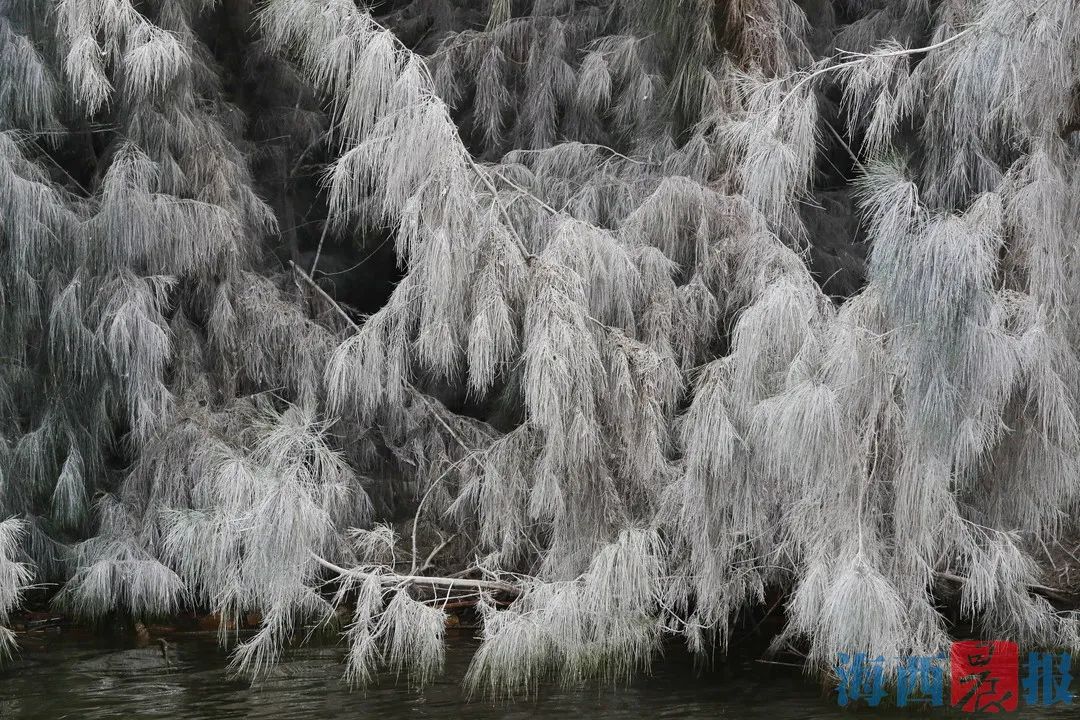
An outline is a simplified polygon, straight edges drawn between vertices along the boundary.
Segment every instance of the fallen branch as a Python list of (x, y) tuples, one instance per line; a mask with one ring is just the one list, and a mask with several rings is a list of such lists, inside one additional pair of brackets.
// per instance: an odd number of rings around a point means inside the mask
[[(1057, 600), (1064, 603), (1070, 603), (1075, 602), (1076, 596), (1070, 596), (1066, 591), (1059, 589), (1039, 584), (1029, 583), (1027, 587), (1029, 591), (1039, 594), (1051, 599)], [(957, 583), (962, 585), (968, 582), (968, 578), (945, 571), (936, 571), (935, 574), (938, 578)]]
[(500, 592), (516, 596), (522, 594), (522, 589), (518, 586), (500, 581), (478, 580), (459, 578), (433, 577), (418, 575), (403, 575), (392, 573), (372, 573), (354, 569), (343, 568), (324, 559), (312, 553), (313, 558), (323, 567), (343, 576), (349, 576), (365, 579), (376, 578), (386, 585), (412, 585), (494, 592)]

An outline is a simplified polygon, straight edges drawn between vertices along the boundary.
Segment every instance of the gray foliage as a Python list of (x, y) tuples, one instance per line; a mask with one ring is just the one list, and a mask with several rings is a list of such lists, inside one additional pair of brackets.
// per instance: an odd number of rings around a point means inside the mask
[[(664, 638), (680, 635), (696, 653), (726, 647), (734, 620), (779, 592), (789, 621), (775, 646), (802, 645), (810, 669), (827, 672), (837, 652), (933, 654), (948, 640), (942, 597), (981, 630), (1048, 647), (1076, 644), (1075, 620), (1045, 600), (1048, 547), (1072, 537), (1080, 477), (1075, 263), (1077, 4), (1065, 0), (846, 2), (809, 20), (793, 0), (653, 2), (412, 3), (434, 29), (407, 46), (399, 12), (343, 0), (267, 0), (252, 7), (209, 0), (0, 0), (0, 655), (14, 643), (6, 624), (35, 575), (65, 581), (56, 602), (85, 617), (162, 615), (193, 604), (223, 616), (222, 643), (246, 612), (261, 613), (260, 629), (235, 647), (232, 670), (260, 678), (304, 627), (333, 625), (346, 605), (347, 680), (364, 686), (384, 667), (421, 686), (440, 671), (448, 601), (478, 606), (484, 639), (466, 679), (472, 692), (509, 696), (547, 682), (623, 681), (650, 664)], [(811, 271), (815, 245), (853, 244), (857, 238), (818, 238), (801, 209), (829, 182), (855, 197), (867, 246), (866, 283), (849, 297), (831, 298)], [(326, 239), (386, 236), (401, 279), (365, 316), (327, 293), (315, 270)], [(297, 266), (308, 223), (322, 225), (310, 274)], [(435, 534), (443, 540), (423, 563), (416, 541)], [(402, 505), (412, 516), (410, 549), (397, 525)]]

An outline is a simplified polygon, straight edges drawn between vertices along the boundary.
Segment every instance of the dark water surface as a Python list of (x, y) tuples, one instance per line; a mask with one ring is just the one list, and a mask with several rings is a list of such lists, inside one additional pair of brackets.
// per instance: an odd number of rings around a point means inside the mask
[[(466, 699), (461, 682), (474, 646), (464, 639), (450, 642), (444, 675), (419, 695), (388, 676), (381, 685), (364, 693), (350, 690), (342, 681), (342, 649), (334, 646), (306, 647), (287, 654), (276, 677), (255, 688), (241, 680), (229, 679), (224, 667), (228, 656), (217, 647), (213, 635), (179, 635), (172, 637), (172, 666), (167, 668), (156, 646), (136, 647), (130, 642), (61, 634), (23, 637), (21, 654), (0, 670), (0, 720), (151, 718), (178, 719), (257, 718), (376, 718), (386, 720), (421, 718), (518, 718), (547, 717), (574, 720), (614, 718), (730, 718), (734, 720), (840, 718), (1002, 717), (988, 714), (957, 715), (938, 709), (931, 711), (867, 708), (855, 712), (837, 707), (835, 696), (804, 677), (798, 668), (759, 663), (755, 654), (731, 657), (709, 670), (699, 670), (684, 652), (674, 647), (656, 663), (652, 674), (616, 690), (544, 688), (536, 699), (497, 704)], [(1022, 708), (1012, 718), (1080, 718), (1080, 706), (1054, 708)]]

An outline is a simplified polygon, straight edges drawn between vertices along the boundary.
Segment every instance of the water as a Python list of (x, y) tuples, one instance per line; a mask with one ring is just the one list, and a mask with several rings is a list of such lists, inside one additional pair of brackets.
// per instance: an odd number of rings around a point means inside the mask
[[(619, 689), (543, 689), (535, 699), (509, 703), (471, 702), (463, 695), (461, 681), (474, 646), (467, 639), (453, 640), (447, 651), (446, 674), (419, 695), (388, 676), (380, 686), (363, 693), (351, 690), (341, 681), (343, 650), (332, 646), (305, 647), (287, 654), (276, 677), (255, 689), (243, 681), (229, 679), (225, 670), (226, 657), (211, 635), (189, 634), (170, 636), (172, 666), (166, 666), (155, 644), (137, 648), (132, 640), (110, 640), (71, 633), (24, 636), (20, 656), (0, 670), (0, 720), (121, 719), (317, 718), (398, 720), (428, 718), (513, 718), (556, 717), (574, 720), (618, 718), (697, 718), (745, 720), (840, 718), (972, 717), (939, 710), (923, 711), (875, 708), (850, 711), (837, 707), (835, 696), (802, 675), (798, 668), (760, 663), (758, 654), (745, 651), (703, 671), (682, 651), (674, 647), (655, 665), (653, 673)], [(1072, 718), (1080, 716), (1077, 708), (1022, 708), (1016, 718)]]

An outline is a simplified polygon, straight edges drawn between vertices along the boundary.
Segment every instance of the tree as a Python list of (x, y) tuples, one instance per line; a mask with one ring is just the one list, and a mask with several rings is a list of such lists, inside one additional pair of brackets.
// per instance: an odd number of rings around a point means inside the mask
[(234, 651), (233, 669), (257, 676), (268, 671), (300, 623), (328, 621), (350, 607), (348, 679), (364, 684), (385, 664), (421, 684), (439, 670), (447, 601), (477, 604), (484, 637), (468, 677), (474, 690), (507, 695), (545, 681), (619, 680), (648, 665), (663, 639), (680, 634), (695, 652), (726, 647), (730, 626), (774, 591), (784, 597), (787, 623), (775, 646), (801, 645), (813, 670), (828, 673), (837, 653), (934, 654), (949, 639), (943, 601), (986, 632), (1045, 646), (1078, 645), (1076, 620), (1047, 601), (1053, 547), (1075, 532), (1078, 436), (1075, 301), (1077, 7), (1066, 0), (855, 0), (387, 2), (370, 10), (349, 0), (64, 0), (0, 2), (0, 199), (2, 334), (0, 493), (0, 524), (0, 623), (34, 576), (65, 583), (56, 601), (89, 618), (120, 610), (140, 618), (195, 604), (232, 618), (257, 609), (262, 628)]

